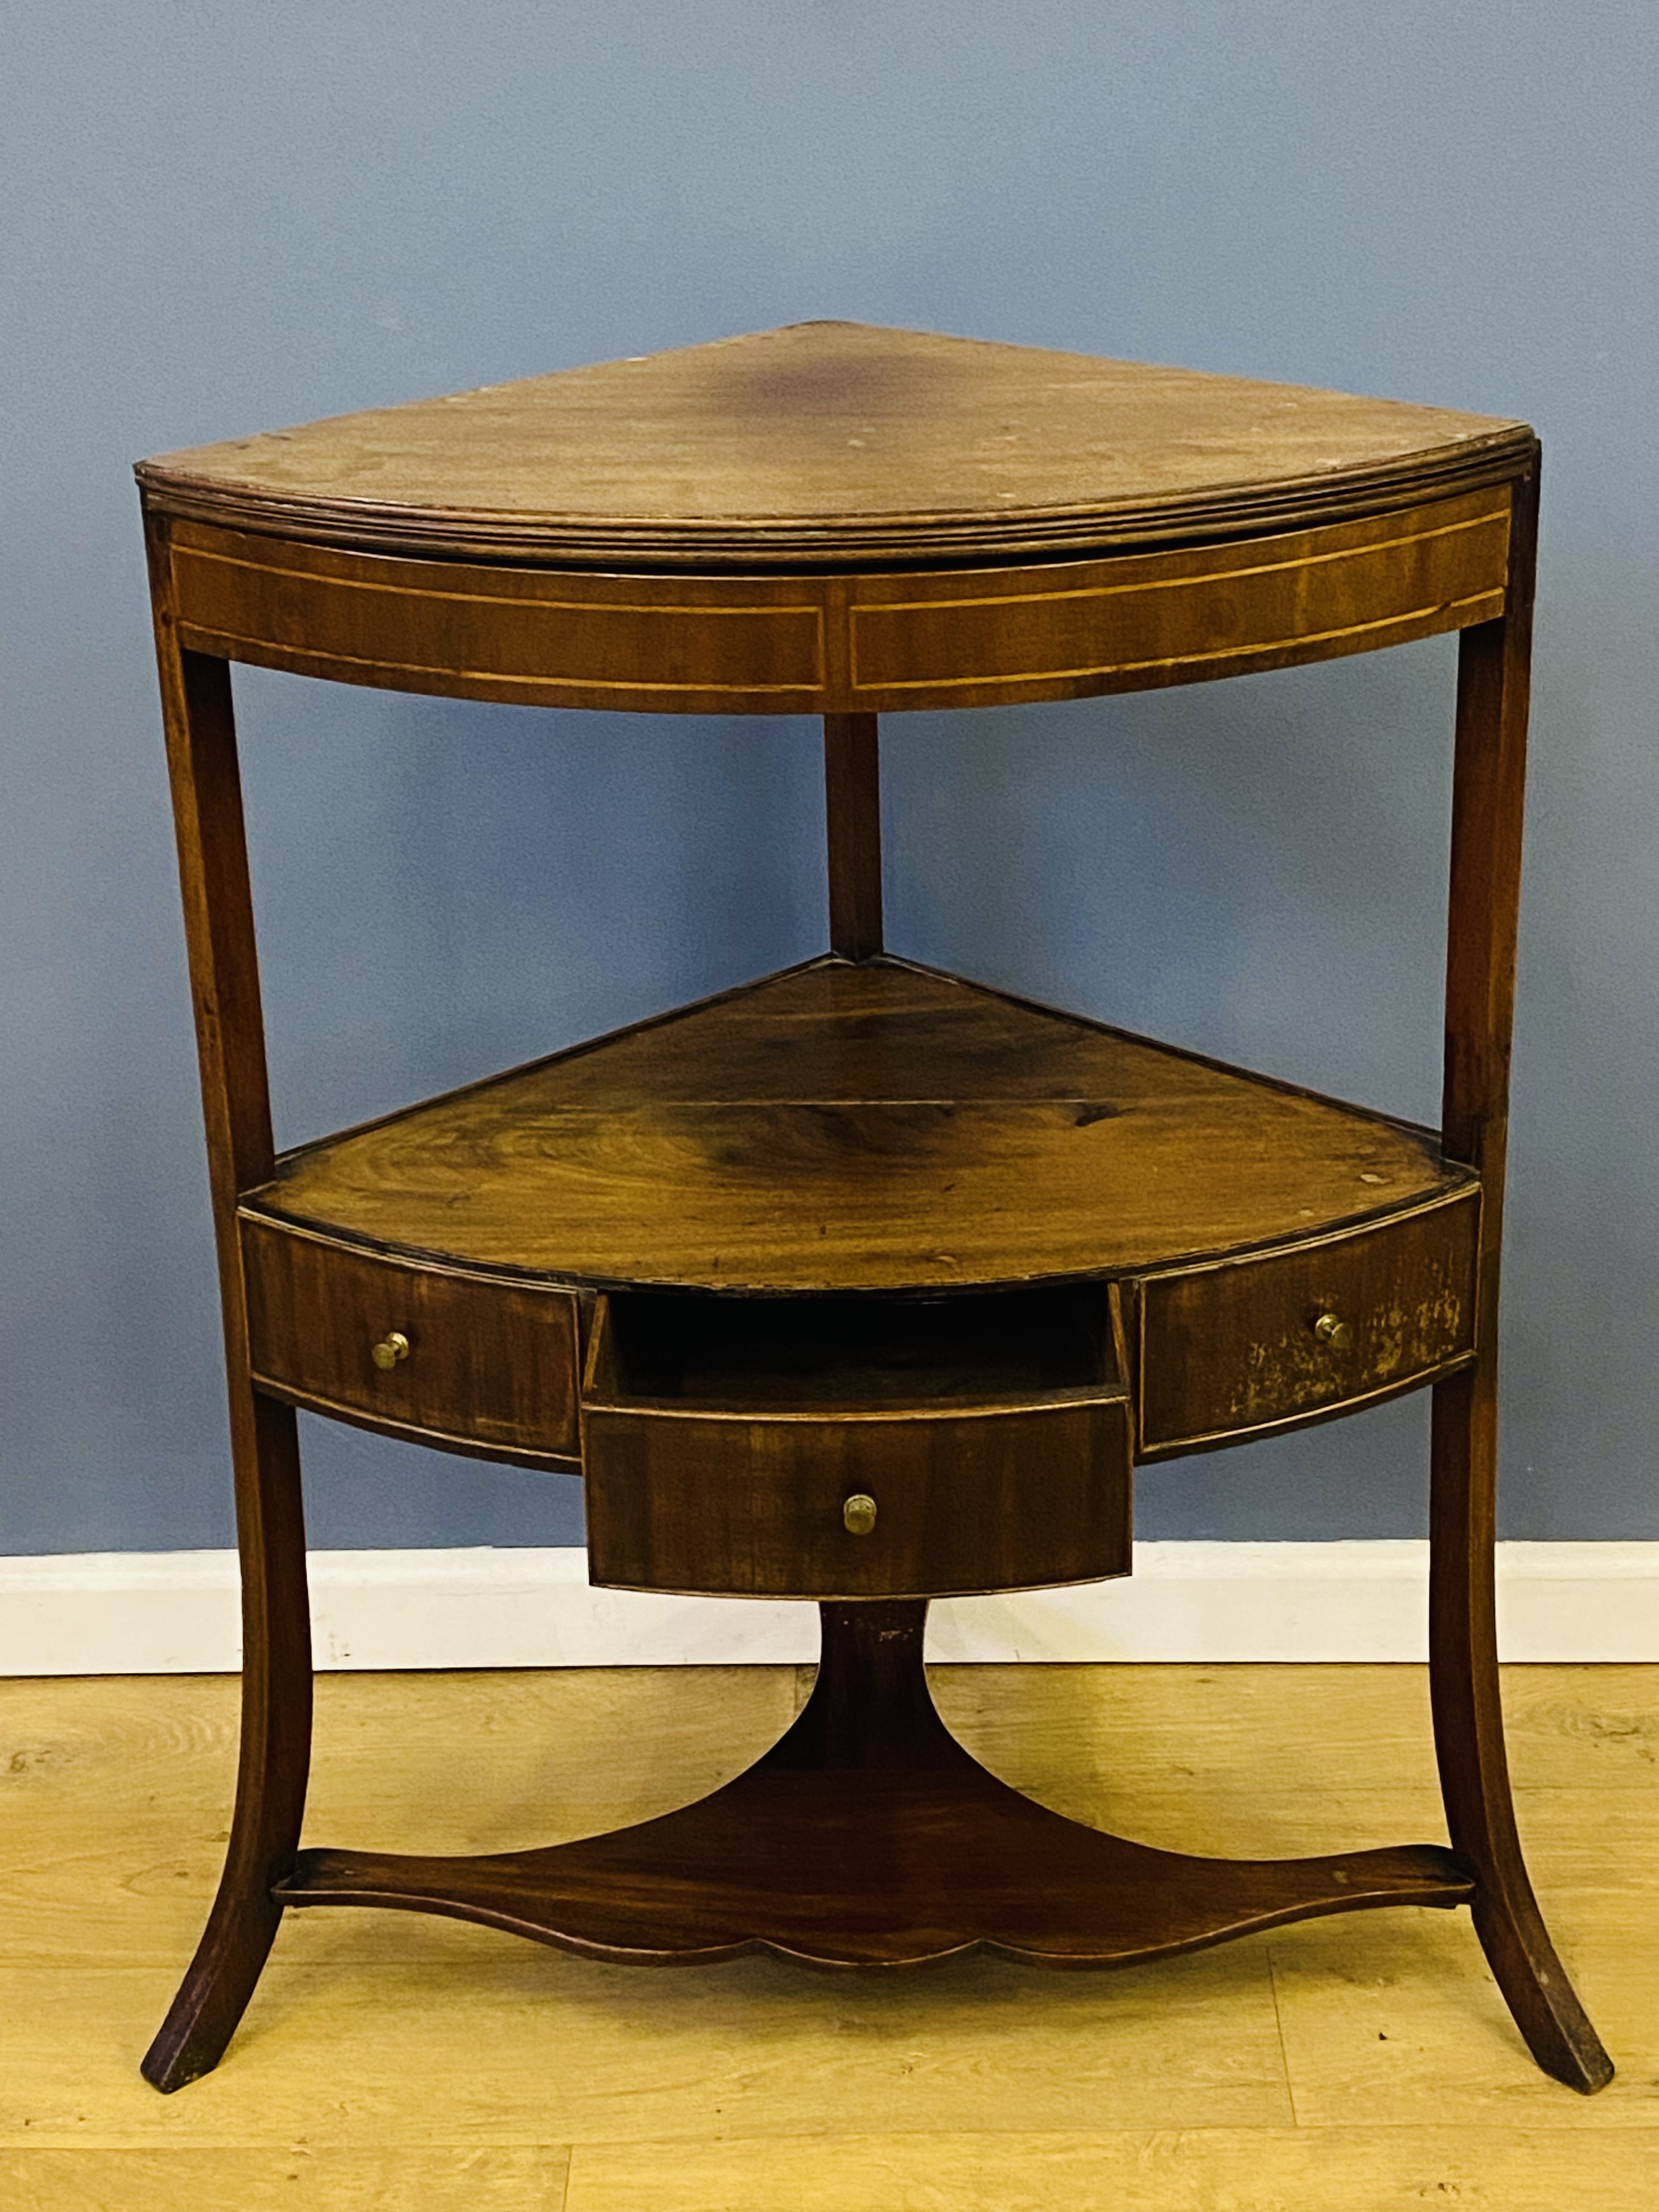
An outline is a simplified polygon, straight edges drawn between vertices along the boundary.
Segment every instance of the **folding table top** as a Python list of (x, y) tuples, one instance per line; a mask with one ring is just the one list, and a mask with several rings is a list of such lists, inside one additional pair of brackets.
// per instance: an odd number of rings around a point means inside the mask
[(1139, 542), (1194, 543), (1317, 524), (1511, 477), (1533, 441), (1524, 423), (1388, 400), (849, 322), (819, 321), (367, 411), (171, 453), (139, 465), (151, 507), (204, 520), (380, 550), (650, 567), (981, 562), (1030, 552), (1075, 552)]

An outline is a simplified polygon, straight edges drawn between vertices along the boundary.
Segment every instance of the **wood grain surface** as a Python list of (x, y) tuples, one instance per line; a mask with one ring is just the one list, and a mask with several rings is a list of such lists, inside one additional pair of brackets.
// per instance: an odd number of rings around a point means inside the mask
[(586, 573), (392, 558), (152, 516), (168, 548), (182, 638), (194, 650), (305, 675), (416, 692), (542, 706), (661, 712), (851, 714), (1070, 698), (1188, 683), (1375, 649), (1493, 619), (1504, 610), (1510, 487), (1501, 484), (1367, 518), (1207, 547), (1022, 565), (851, 574)]
[(883, 878), (879, 732), (876, 715), (825, 714), (824, 738), (827, 859), (829, 884), (830, 950), (843, 958), (857, 962), (872, 958), (883, 950)]
[[(577, 1462), (577, 1301), (571, 1293), (400, 1262), (252, 1219), (242, 1222), (243, 1259), (248, 1293), (251, 1370), (257, 1383), (278, 1395), (420, 1441), (568, 1469)], [(406, 1349), (389, 1370), (376, 1364), (373, 1352), (396, 1334)]]
[[(617, 1295), (601, 1301), (584, 1389), (582, 1447), (591, 1579), (603, 1585), (715, 1594), (872, 1599), (1018, 1589), (1103, 1578), (1130, 1571), (1132, 1442), (1127, 1381), (1119, 1366), (1106, 1294), (1101, 1290), (933, 1302), (802, 1300), (758, 1302)], [(843, 1509), (856, 1496), (873, 1506), (873, 1525), (848, 1528)]]
[(1539, 477), (1535, 468), (1517, 489), (1504, 619), (1466, 631), (1459, 647), (1447, 949), (1443, 1127), (1447, 1151), (1482, 1175), (1481, 1259), (1473, 1367), (1436, 1385), (1431, 1422), (1430, 1644), (1436, 1742), (1453, 1846), (1482, 1877), (1474, 1917), (1492, 1971), (1539, 2064), (1587, 2094), (1605, 2087), (1614, 2068), (1556, 1949), (1531, 1886), (1513, 1813), (1499, 1688), (1494, 1564), (1498, 1469), (1498, 1295), (1538, 531)]
[[(1012, 1590), (1092, 1581), (1130, 1572), (1132, 1433), (1126, 1399), (915, 1413), (720, 1418), (675, 1409), (599, 1408), (588, 1412), (582, 1438), (590, 1580), (606, 1587), (732, 1596), (863, 1599)], [(844, 1526), (846, 1501), (871, 1497), (878, 1510), (867, 1536)]]
[(312, 1677), (303, 1503), (295, 1413), (252, 1388), (237, 1210), (237, 1194), (273, 1165), (273, 1139), (256, 944), (229, 672), (225, 663), (181, 648), (163, 548), (154, 532), (148, 538), (155, 635), (194, 1015), (220, 1286), (241, 1587), (242, 1723), (237, 1802), (217, 1897), (187, 1975), (144, 2062), (150, 2080), (174, 2087), (215, 2063), (261, 1971), (281, 1917), (270, 1895), (272, 1881), (291, 1863), (302, 1817), (309, 1753)]
[(1115, 1965), (1181, 1953), (1304, 1917), (1384, 1905), (1453, 1905), (1470, 1900), (1474, 1882), (1445, 1849), (1430, 1844), (1262, 1863), (1167, 1853), (1066, 1820), (996, 1779), (950, 1732), (932, 1699), (922, 1666), (925, 1602), (827, 1605), (821, 1608), (823, 1649), (810, 1698), (786, 1733), (756, 1764), (710, 1797), (635, 1827), (550, 1849), (455, 1860), (319, 1849), (304, 1853), (278, 1893), (292, 1906), (374, 1905), (472, 1919), (578, 1953), (630, 1964), (712, 1963), (762, 1948), (819, 1966), (901, 1967), (939, 1960), (985, 1947), (1035, 1965)]
[(963, 1287), (1155, 1266), (1182, 1257), (1310, 1237), (1334, 1225), (1419, 1204), (1469, 1180), (1444, 1166), (1431, 1139), (1389, 1121), (885, 958), (813, 964), (288, 1156), (275, 1181), (245, 1198), (244, 1213), (483, 1267), (519, 1269), (575, 1281), (787, 1291)]
[(1006, 704), (1158, 688), (1374, 650), (1495, 617), (1504, 604), (1510, 492), (1503, 486), (1375, 518), (1216, 546), (981, 571), (860, 576), (850, 584), (846, 678), (849, 701), (881, 711)]
[[(1370, 1230), (1316, 1241), (1289, 1252), (1146, 1279), (1139, 1288), (1139, 1444), (1144, 1454), (1261, 1433), (1316, 1412), (1333, 1412), (1389, 1395), (1470, 1358), (1474, 1347), (1480, 1193), (1468, 1188), (1441, 1202)], [(1319, 1333), (1336, 1322), (1334, 1341)]]
[(1633, 2129), (1589, 2145), (1542, 2127), (1519, 2133), (1494, 2117), (1481, 2124), (1443, 2125), (1419, 2119), (1390, 2130), (1353, 2121), (1285, 2130), (1211, 2127), (1039, 2132), (895, 2133), (802, 2141), (750, 2137), (718, 2143), (583, 2146), (574, 2151), (565, 2212), (1418, 2212), (1424, 2204), (1478, 2208), (1478, 2212), (1561, 2212), (1592, 2190), (1595, 2212), (1649, 2212), (1652, 2165), (1659, 2160), (1659, 2131)]
[[(198, 449), (141, 467), (219, 1240), (237, 1471), (247, 1660), (239, 1798), (216, 1904), (143, 2072), (170, 2091), (215, 2066), (254, 1990), (285, 1898), (464, 1912), (617, 1957), (717, 1954), (758, 1941), (819, 1960), (921, 1960), (971, 1942), (1119, 1961), (1355, 1902), (1464, 1898), (1514, 2021), (1541, 2069), (1587, 2092), (1613, 2070), (1540, 1918), (1520, 1852), (1504, 1756), (1492, 1609), (1497, 1291), (1537, 483), (1535, 440), (1520, 423), (846, 324), (817, 324)], [(305, 1786), (308, 1707), (303, 1534), (292, 1412), (251, 1388), (245, 1253), (272, 1389), (411, 1434), (448, 1420), (473, 1449), (568, 1442), (571, 1328), (532, 1331), (558, 1287), (776, 1292), (965, 1291), (1080, 1276), (1121, 1278), (1164, 1388), (1152, 1429), (1171, 1449), (1328, 1412), (1436, 1373), (1431, 1647), (1437, 1741), (1452, 1845), (1274, 1870), (1191, 1873), (1012, 1796), (922, 1718), (920, 1607), (906, 1631), (909, 1688), (847, 1655), (881, 1641), (883, 1608), (831, 1607), (811, 1714), (838, 1713), (869, 1747), (911, 1717), (908, 1760), (772, 1756), (728, 1791), (666, 1817), (667, 1852), (632, 1863), (630, 1834), (447, 1869), (373, 1852), (294, 1856)], [(845, 954), (273, 1162), (226, 661), (236, 658), (346, 681), (464, 696), (665, 711), (821, 712), (827, 717), (833, 946)], [(880, 944), (877, 711), (1084, 696), (1287, 665), (1462, 629), (1447, 996), (1445, 1141), (1357, 1111), (874, 957)], [(619, 1424), (618, 1490), (682, 1480), (684, 1535), (724, 1471), (685, 1440), (708, 1422), (744, 1427), (793, 1504), (827, 1505), (851, 1468), (822, 1446), (895, 1414), (858, 1404), (854, 1360), (835, 1413), (592, 1398), (593, 1419)], [(999, 1422), (1127, 1419), (1123, 1397), (1094, 1389), (1062, 1405), (998, 1404), (954, 1455), (988, 1471), (981, 1524), (1025, 1502), (1037, 1446), (986, 1449)], [(351, 1359), (384, 1287), (419, 1314), (382, 1398), (363, 1395)], [(924, 1467), (907, 1556), (937, 1565), (946, 1478), (909, 1443), (879, 1478)], [(1127, 1436), (1070, 1439), (1061, 1462), (1113, 1464), (1101, 1491), (1127, 1546)], [(902, 1911), (876, 1925), (863, 1909), (920, 1832), (952, 1879), (887, 1881)], [(720, 1571), (753, 1563), (757, 1491), (717, 1543)], [(957, 1909), (979, 1882), (996, 1908), (984, 1922)], [(805, 1875), (798, 1928), (779, 1854)], [(653, 1513), (634, 1511), (634, 1553), (649, 1555)], [(1468, 1235), (1484, 1186), (1480, 1279)]]
[(629, 1964), (715, 1964), (762, 1948), (807, 1964), (854, 1967), (921, 1966), (982, 1947), (1033, 1965), (1103, 1966), (1174, 1954), (1305, 1917), (1398, 1905), (1450, 1907), (1468, 1901), (1474, 1883), (1442, 1846), (1407, 1846), (1306, 1860), (1255, 1863), (1163, 1853), (1064, 1820), (982, 1776), (890, 1771), (805, 1775), (768, 1770), (716, 1796), (640, 1827), (551, 1849), (464, 1861), (325, 1849), (304, 1853), (277, 1893), (287, 1906), (354, 1905), (419, 1911), (468, 1919), (586, 1956)]
[[(1375, 1913), (1304, 1924), (1146, 1969), (1065, 1976), (981, 1956), (915, 1976), (825, 1978), (763, 1959), (650, 1978), (419, 1915), (292, 1915), (228, 2063), (184, 2096), (155, 2098), (132, 2068), (212, 1890), (234, 1774), (237, 1683), (229, 1677), (0, 1682), (0, 2200), (20, 2212), (1419, 2212), (1428, 2203), (1500, 2212), (1648, 2212), (1659, 2144), (1654, 1757), (1659, 1747), (1659, 1669), (1528, 1667), (1504, 1673), (1522, 1826), (1565, 1949), (1626, 2065), (1601, 2097), (1575, 2099), (1528, 2066), (1462, 1913)], [(1326, 1852), (1433, 1826), (1437, 1806), (1423, 1669), (1408, 1667), (1036, 1667), (933, 1669), (934, 1694), (979, 1759), (1069, 1812), (1179, 1851)], [(430, 1851), (497, 1850), (665, 1812), (746, 1763), (793, 1710), (793, 1668), (324, 1676), (310, 1830)]]
[(373, 548), (604, 565), (867, 563), (886, 558), (991, 560), (1011, 553), (1245, 533), (1366, 511), (1511, 475), (1532, 434), (1516, 422), (1309, 389), (853, 323), (815, 322), (363, 413), (163, 455), (140, 466), (146, 495), (158, 509), (283, 535)]

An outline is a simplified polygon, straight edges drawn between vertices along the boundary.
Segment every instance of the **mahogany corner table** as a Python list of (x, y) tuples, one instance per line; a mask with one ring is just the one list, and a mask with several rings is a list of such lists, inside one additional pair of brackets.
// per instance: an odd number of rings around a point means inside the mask
[[(459, 1916), (611, 1961), (714, 1961), (762, 1946), (821, 1966), (897, 1967), (983, 1946), (1056, 1966), (1120, 1964), (1356, 1906), (1463, 1904), (1537, 2063), (1584, 2092), (1613, 2070), (1552, 1947), (1522, 1862), (1506, 1771), (1494, 1632), (1495, 1349), (1539, 455), (1526, 425), (1438, 410), (927, 334), (823, 321), (316, 423), (143, 463), (142, 487), (199, 1048), (227, 1345), (246, 1628), (240, 1771), (228, 1858), (206, 1932), (143, 2069), (170, 2091), (216, 2064), (288, 1908), (371, 1904)], [(232, 661), (393, 690), (556, 708), (823, 717), (830, 949), (807, 963), (278, 1157), (273, 1142), (228, 672)], [(891, 955), (883, 947), (878, 715), (1134, 691), (1309, 662), (1459, 632), (1442, 1127), (1428, 1130), (1035, 1005)], [(927, 1695), (921, 1638), (930, 1596), (1084, 1582), (1130, 1571), (1132, 1468), (1342, 1414), (1421, 1385), (1433, 1389), (1430, 1604), (1433, 1722), (1450, 1842), (1264, 1863), (1178, 1856), (1068, 1822), (994, 1779), (950, 1735)], [(611, 1587), (819, 1601), (823, 1659), (806, 1707), (758, 1764), (702, 1802), (608, 1836), (460, 1860), (300, 1847), (313, 1685), (295, 1407), (452, 1450), (584, 1476), (591, 1577)]]

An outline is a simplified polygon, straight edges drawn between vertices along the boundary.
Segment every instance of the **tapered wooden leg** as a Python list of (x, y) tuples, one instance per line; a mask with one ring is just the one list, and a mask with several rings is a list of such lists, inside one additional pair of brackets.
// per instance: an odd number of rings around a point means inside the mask
[(220, 1887), (196, 1956), (142, 2069), (156, 2088), (170, 2092), (214, 2067), (253, 1990), (281, 1916), (272, 1887), (293, 1869), (308, 1771), (312, 1685), (303, 1514), (295, 1413), (252, 1389), (237, 1212), (239, 1194), (270, 1179), (275, 1159), (231, 689), (225, 661), (180, 648), (172, 613), (171, 552), (166, 524), (151, 517), (148, 527), (158, 663), (196, 1025), (223, 1317), (242, 1585), (244, 1646), (240, 1753), (235, 1813)]
[(1431, 1661), (1434, 1723), (1442, 1788), (1454, 1850), (1478, 1877), (1472, 1912), (1486, 1955), (1518, 2027), (1541, 2069), (1574, 2089), (1592, 2094), (1612, 2079), (1613, 2067), (1566, 1977), (1542, 1919), (1525, 1866), (1516, 1825), (1503, 1731), (1495, 1627), (1494, 1576), (1496, 1412), (1493, 1390), (1476, 1372), (1437, 1385), (1434, 1401), (1431, 1593)]
[(146, 2079), (164, 2094), (175, 2090), (216, 2066), (243, 2014), (269, 1953), (283, 1911), (271, 1892), (293, 1870), (304, 1807), (309, 1758), (313, 1686), (304, 1533), (295, 1420), (292, 1410), (248, 1391), (243, 1413), (251, 1467), (239, 1468), (242, 1560), (244, 1649), (239, 1777), (231, 1834), (217, 1894), (191, 1965), (142, 2067)]
[(1442, 1140), (1448, 1157), (1475, 1167), (1483, 1182), (1475, 1367), (1436, 1387), (1433, 1415), (1430, 1670), (1441, 1783), (1454, 1850), (1478, 1879), (1471, 1909), (1489, 1962), (1519, 2028), (1542, 2069), (1586, 2094), (1609, 2081), (1613, 2069), (1567, 1980), (1543, 1923), (1520, 1850), (1507, 1768), (1498, 1675), (1494, 1581), (1498, 1296), (1523, 805), (1538, 495), (1536, 457), (1512, 490), (1510, 566), (1504, 617), (1464, 630), (1460, 644), (1449, 884)]

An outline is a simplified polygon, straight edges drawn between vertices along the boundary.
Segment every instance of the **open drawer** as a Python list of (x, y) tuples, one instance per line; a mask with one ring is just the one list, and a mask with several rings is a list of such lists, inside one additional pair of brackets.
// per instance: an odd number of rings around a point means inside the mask
[(582, 1429), (590, 1571), (594, 1583), (678, 1592), (823, 1598), (944, 1595), (1078, 1582), (1127, 1572), (1131, 1542), (1131, 1425), (1114, 1291), (1093, 1285), (936, 1299), (877, 1297), (756, 1298), (684, 1293), (620, 1292), (599, 1301), (583, 1389)]

